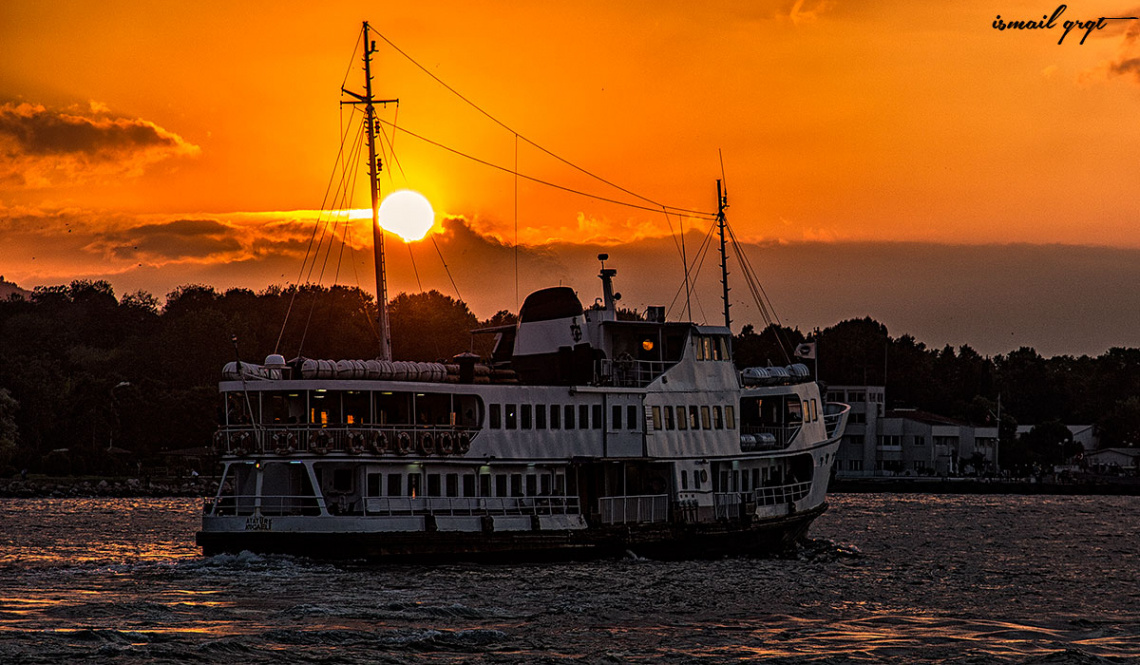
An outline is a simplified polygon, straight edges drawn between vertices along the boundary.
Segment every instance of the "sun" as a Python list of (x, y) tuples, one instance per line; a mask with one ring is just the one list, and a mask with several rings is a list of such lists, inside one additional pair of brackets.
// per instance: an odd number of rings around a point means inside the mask
[(429, 201), (420, 193), (410, 190), (398, 190), (385, 197), (379, 208), (379, 223), (383, 229), (399, 236), (406, 242), (418, 241), (425, 237), (434, 224), (435, 214)]

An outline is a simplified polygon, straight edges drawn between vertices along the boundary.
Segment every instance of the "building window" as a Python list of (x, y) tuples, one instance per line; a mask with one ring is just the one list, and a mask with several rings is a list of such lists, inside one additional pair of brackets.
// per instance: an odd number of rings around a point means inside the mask
[(850, 471), (863, 471), (863, 460), (848, 460), (848, 467)]
[(857, 412), (853, 410), (850, 414), (849, 418), (850, 424), (865, 424), (866, 420), (865, 413), (861, 412)]
[(912, 438), (913, 445), (920, 446), (925, 446), (925, 436), (921, 435), (914, 435)]

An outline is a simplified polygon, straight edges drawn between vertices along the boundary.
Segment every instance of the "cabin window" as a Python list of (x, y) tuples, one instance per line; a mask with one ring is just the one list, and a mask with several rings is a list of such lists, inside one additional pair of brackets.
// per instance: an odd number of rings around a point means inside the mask
[(372, 497), (376, 497), (381, 496), (381, 486), (383, 477), (381, 473), (367, 473), (367, 496)]
[(560, 473), (554, 475), (554, 492), (556, 496), (566, 496), (566, 490), (565, 475)]
[(703, 344), (700, 336), (694, 336), (694, 340), (696, 348), (696, 352), (697, 360), (701, 361), (705, 360), (705, 348)]
[(677, 406), (676, 410), (678, 429), (681, 430), (688, 430), (688, 419), (685, 406)]
[(445, 481), (446, 497), (458, 497), (458, 488), (459, 482), (457, 473), (450, 473), (445, 475)]
[(671, 430), (675, 429), (674, 418), (674, 412), (672, 406), (664, 406), (665, 424), (665, 430)]
[(727, 429), (733, 430), (736, 429), (735, 413), (734, 406), (728, 404), (725, 408), (725, 413), (726, 425)]
[(546, 415), (546, 404), (540, 404), (535, 406), (535, 429), (543, 430), (547, 428)]
[(495, 492), (495, 496), (500, 497), (508, 497), (508, 479), (506, 474), (498, 474), (495, 478), (496, 483)]
[(638, 406), (634, 405), (627, 405), (627, 418), (626, 423), (629, 430), (638, 430)]
[(510, 475), (511, 487), (511, 496), (516, 497), (520, 497), (524, 496), (523, 491), (523, 479), (522, 474), (515, 473)]
[(437, 473), (427, 474), (427, 489), (426, 496), (430, 496), (434, 497), (441, 496), (441, 481), (440, 474)]
[(550, 473), (545, 473), (540, 476), (540, 494), (543, 496), (550, 496), (552, 484), (552, 477)]
[(465, 474), (463, 477), (463, 497), (476, 497), (476, 476), (473, 474)]
[(652, 406), (652, 425), (654, 430), (662, 430), (661, 406)]
[(527, 474), (526, 479), (526, 496), (536, 496), (538, 492), (537, 477), (535, 474)]
[(575, 428), (574, 417), (574, 409), (573, 405), (566, 405), (564, 408), (564, 419), (565, 429), (569, 430)]
[(700, 406), (701, 427), (706, 430), (711, 428), (710, 411), (710, 406)]
[(531, 429), (532, 423), (532, 405), (528, 404), (524, 404), (520, 406), (520, 411), (521, 429), (527, 430)]
[(689, 423), (690, 429), (696, 430), (700, 429), (700, 425), (698, 419), (698, 410), (697, 406), (688, 406), (689, 418)]
[(817, 401), (814, 397), (810, 400), (811, 406), (811, 415), (812, 421), (818, 421), (818, 406)]
[(505, 413), (506, 429), (512, 430), (516, 429), (518, 424), (517, 419), (517, 408), (515, 404), (507, 404), (505, 407)]
[(552, 405), (550, 409), (550, 429), (555, 430), (560, 429), (561, 425), (560, 421), (561, 413), (561, 408), (557, 405)]
[(333, 472), (333, 477), (332, 490), (339, 492), (350, 492), (353, 488), (353, 477), (351, 469), (335, 469)]
[(753, 468), (751, 473), (752, 477), (752, 484), (753, 488), (760, 488), (760, 468)]
[(388, 496), (393, 497), (402, 495), (402, 490), (401, 486), (402, 474), (396, 473), (388, 473), (387, 478)]
[(414, 498), (423, 495), (421, 485), (421, 474), (415, 473), (411, 474), (408, 474), (407, 491), (407, 495)]
[(489, 409), (490, 419), (490, 429), (497, 429), (501, 428), (501, 405), (497, 404), (491, 404)]
[(592, 421), (593, 429), (603, 429), (603, 416), (602, 405), (592, 405)]
[(703, 359), (708, 360), (713, 360), (714, 358), (712, 347), (712, 338), (707, 336), (701, 338), (703, 350)]
[(724, 424), (723, 419), (722, 410), (720, 406), (713, 406), (713, 425), (715, 429), (719, 430), (723, 429)]
[(621, 429), (622, 419), (622, 409), (620, 405), (613, 405), (611, 411), (611, 430), (617, 430)]
[(740, 489), (742, 492), (746, 492), (750, 491), (749, 482), (749, 473), (747, 469), (746, 469), (741, 472), (740, 477), (740, 481), (741, 485)]
[(702, 486), (701, 470), (694, 470), (693, 476), (694, 488), (696, 490), (700, 490)]
[(588, 429), (590, 425), (589, 420), (590, 410), (589, 405), (581, 404), (578, 407), (578, 427), (581, 429)]
[(681, 490), (688, 490), (688, 474), (687, 470), (681, 470)]

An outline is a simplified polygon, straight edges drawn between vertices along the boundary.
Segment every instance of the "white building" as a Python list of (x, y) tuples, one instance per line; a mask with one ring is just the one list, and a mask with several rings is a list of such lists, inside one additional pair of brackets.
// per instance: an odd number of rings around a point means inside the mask
[[(890, 476), (955, 475), (969, 472), (992, 471), (998, 466), (1000, 454), (997, 444), (997, 427), (976, 427), (964, 422), (912, 409), (885, 411), (885, 391), (883, 386), (829, 386), (828, 401), (840, 401), (851, 405), (851, 413), (837, 459), (836, 476), (842, 478)], [(984, 458), (983, 469), (972, 469), (971, 460), (978, 453)]]

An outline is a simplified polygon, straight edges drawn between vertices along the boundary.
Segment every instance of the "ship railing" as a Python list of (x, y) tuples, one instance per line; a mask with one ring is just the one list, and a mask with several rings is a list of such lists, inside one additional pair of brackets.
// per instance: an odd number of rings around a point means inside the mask
[(676, 363), (672, 361), (648, 361), (629, 359), (602, 359), (595, 362), (595, 382), (601, 385), (640, 388), (650, 384)]
[(648, 523), (666, 522), (668, 518), (669, 499), (668, 495), (637, 495), (602, 497), (598, 499), (600, 519), (605, 524)]
[(740, 424), (742, 450), (746, 452), (765, 450), (782, 450), (791, 445), (801, 431), (801, 425), (782, 426), (749, 425)]
[(759, 487), (753, 490), (753, 499), (757, 506), (765, 506), (789, 503), (802, 499), (810, 493), (812, 485), (811, 480), (780, 485)]
[(428, 515), (463, 516), (504, 515), (549, 515), (580, 514), (578, 496), (534, 496), (530, 497), (368, 497), (364, 499), (365, 515), (389, 516)]
[(207, 499), (204, 508), (207, 514), (218, 516), (233, 516), (252, 515), (256, 513), (267, 516), (304, 515), (316, 515), (320, 513), (318, 498), (312, 495), (223, 495), (223, 496)]
[(369, 425), (330, 427), (321, 427), (309, 425), (291, 425), (253, 426), (245, 424), (220, 427), (215, 435), (217, 450), (222, 454), (239, 455), (273, 453), (277, 454), (346, 452), (351, 453), (373, 452), (396, 453), (403, 434), (410, 454), (416, 452), (423, 435), (432, 435), (436, 454), (449, 454), (441, 451), (441, 435), (450, 434), (453, 451), (458, 451), (458, 437), (466, 434), (468, 442), (474, 437), (479, 428), (444, 425)]
[(828, 439), (831, 440), (842, 434), (847, 419), (851, 409), (849, 405), (842, 403), (832, 402), (824, 403), (824, 422)]

